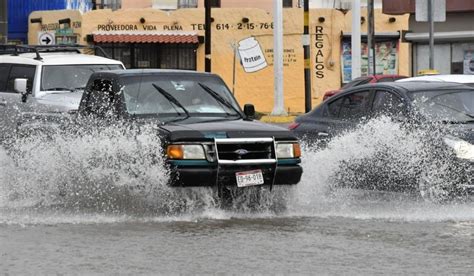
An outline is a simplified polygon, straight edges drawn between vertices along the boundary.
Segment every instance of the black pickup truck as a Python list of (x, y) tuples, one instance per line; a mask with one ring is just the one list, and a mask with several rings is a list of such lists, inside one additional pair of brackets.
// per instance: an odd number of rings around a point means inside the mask
[(245, 105), (243, 112), (232, 94), (221, 78), (213, 74), (174, 70), (140, 70), (105, 71), (92, 74), (82, 97), (78, 112), (78, 118), (110, 123), (114, 121), (119, 121), (132, 124), (155, 124), (162, 143), (164, 156), (171, 173), (170, 185), (179, 187), (202, 186), (212, 186), (220, 189), (230, 186), (242, 187), (262, 185), (291, 185), (299, 183), (303, 169), (299, 166), (301, 153), (298, 141), (293, 134), (285, 129), (252, 120), (255, 113), (253, 105)]

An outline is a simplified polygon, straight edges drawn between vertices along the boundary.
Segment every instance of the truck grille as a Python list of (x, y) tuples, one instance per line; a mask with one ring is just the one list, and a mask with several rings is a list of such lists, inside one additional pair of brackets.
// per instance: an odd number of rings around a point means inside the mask
[(272, 145), (267, 143), (263, 144), (225, 144), (217, 145), (219, 159), (230, 160), (255, 159), (267, 159), (272, 158)]
[(219, 161), (223, 161), (256, 160), (275, 160), (274, 146), (274, 142), (272, 138), (261, 138), (239, 139), (232, 139), (216, 139), (216, 150)]

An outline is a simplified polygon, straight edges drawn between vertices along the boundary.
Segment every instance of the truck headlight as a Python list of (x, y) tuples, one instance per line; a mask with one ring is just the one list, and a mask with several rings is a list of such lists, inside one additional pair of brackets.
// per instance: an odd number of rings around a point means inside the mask
[(301, 151), (299, 143), (277, 143), (276, 146), (276, 155), (278, 159), (293, 158), (299, 158), (301, 155)]
[(445, 136), (444, 141), (450, 148), (452, 148), (457, 157), (463, 159), (474, 160), (474, 145), (464, 140), (452, 137), (446, 137)]
[(202, 145), (169, 145), (167, 148), (167, 154), (168, 158), (173, 159), (192, 159), (197, 160), (206, 159), (204, 149)]

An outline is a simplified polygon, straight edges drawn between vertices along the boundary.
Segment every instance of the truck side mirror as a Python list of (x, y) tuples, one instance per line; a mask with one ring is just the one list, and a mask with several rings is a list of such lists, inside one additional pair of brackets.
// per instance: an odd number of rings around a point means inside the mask
[(244, 114), (248, 117), (246, 118), (254, 119), (255, 117), (255, 108), (253, 104), (245, 104), (244, 107)]
[(15, 92), (19, 93), (22, 95), (21, 100), (22, 98), (22, 102), (26, 102), (28, 92), (27, 89), (27, 79), (23, 78), (16, 78), (14, 81), (14, 88)]

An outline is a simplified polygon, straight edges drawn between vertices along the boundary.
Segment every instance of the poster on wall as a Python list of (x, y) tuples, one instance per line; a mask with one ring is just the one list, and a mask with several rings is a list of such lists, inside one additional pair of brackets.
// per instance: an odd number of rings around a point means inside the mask
[(471, 51), (465, 51), (464, 56), (464, 68), (463, 73), (466, 74), (474, 75), (474, 50), (469, 50)]
[[(376, 74), (398, 74), (398, 41), (394, 40), (395, 41), (390, 41), (376, 42), (375, 46), (376, 68)], [(341, 70), (343, 83), (349, 83), (352, 79), (352, 70), (351, 66), (352, 62), (351, 43), (350, 41), (343, 41), (341, 53)], [(368, 50), (367, 43), (363, 42), (361, 45), (362, 56), (361, 65), (361, 76), (368, 76)]]
[(240, 60), (245, 72), (250, 73), (256, 72), (261, 70), (267, 67), (268, 65), (267, 63), (261, 47), (258, 41), (253, 37), (249, 37), (239, 41), (238, 49)]

